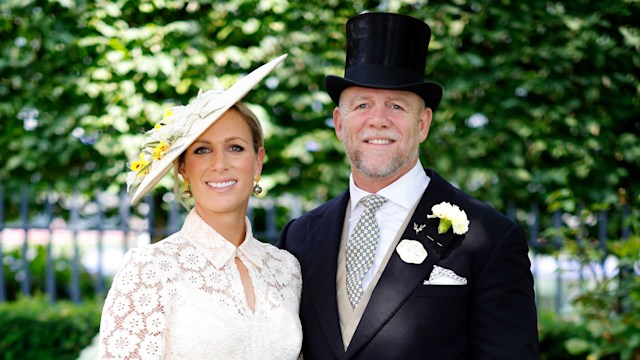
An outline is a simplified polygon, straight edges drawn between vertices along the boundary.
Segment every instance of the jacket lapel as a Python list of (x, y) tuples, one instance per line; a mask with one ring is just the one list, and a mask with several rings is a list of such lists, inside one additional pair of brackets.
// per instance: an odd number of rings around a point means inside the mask
[(349, 198), (349, 193), (345, 192), (337, 198), (333, 205), (328, 207), (319, 215), (316, 221), (310, 222), (307, 237), (315, 240), (309, 244), (308, 250), (305, 255), (307, 266), (303, 271), (308, 282), (312, 285), (307, 288), (312, 293), (305, 296), (311, 298), (322, 328), (337, 358), (343, 358), (344, 350), (339, 322), (336, 295), (336, 279), (338, 251), (343, 228), (345, 213)]
[(437, 230), (440, 219), (428, 219), (426, 215), (431, 214), (432, 206), (443, 201), (454, 202), (454, 196), (451, 185), (445, 181), (433, 171), (427, 170), (427, 175), (431, 178), (430, 182), (419, 203), (400, 240), (405, 239), (417, 240), (423, 245), (427, 252), (427, 258), (420, 264), (409, 264), (401, 260), (395, 249), (373, 292), (350, 344), (347, 353), (347, 359), (356, 353), (375, 336), (375, 335), (393, 316), (414, 291), (430, 274), (435, 264), (447, 248), (453, 241), (455, 237), (451, 230), (444, 234), (438, 234)]

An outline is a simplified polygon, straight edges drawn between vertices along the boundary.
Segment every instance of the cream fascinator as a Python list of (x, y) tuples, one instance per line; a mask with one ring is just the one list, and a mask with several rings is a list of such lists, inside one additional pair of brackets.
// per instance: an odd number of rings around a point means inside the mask
[(251, 72), (225, 91), (200, 91), (196, 99), (187, 105), (173, 107), (154, 128), (145, 134), (145, 140), (138, 158), (129, 165), (130, 170), (127, 176), (127, 190), (132, 196), (131, 203), (135, 204), (162, 179), (172, 167), (174, 160), (180, 156), (190, 145), (230, 108), (239, 101), (278, 65), (286, 58), (285, 54), (265, 64)]

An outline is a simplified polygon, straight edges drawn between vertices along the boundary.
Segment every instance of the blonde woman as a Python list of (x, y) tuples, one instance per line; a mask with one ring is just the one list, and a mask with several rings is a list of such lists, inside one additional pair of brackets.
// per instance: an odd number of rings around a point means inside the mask
[(261, 191), (258, 183), (265, 155), (262, 131), (256, 116), (238, 101), (286, 57), (281, 56), (253, 72), (222, 93), (211, 91), (202, 93), (189, 105), (175, 108), (149, 133), (141, 155), (132, 165), (128, 181), (134, 204), (145, 194), (173, 167), (175, 180), (183, 179), (184, 189), (182, 196), (187, 202), (194, 201), (195, 207), (189, 212), (181, 230), (156, 244), (133, 249), (126, 254), (124, 264), (115, 277), (103, 309), (99, 347), (99, 359), (297, 359), (300, 355), (302, 336), (298, 312), (301, 288), (299, 262), (287, 252), (255, 239), (246, 212), (251, 194)]

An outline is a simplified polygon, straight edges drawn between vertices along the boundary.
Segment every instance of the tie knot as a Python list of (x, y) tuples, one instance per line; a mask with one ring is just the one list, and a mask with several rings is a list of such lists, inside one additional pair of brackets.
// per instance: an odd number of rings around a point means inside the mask
[(365, 197), (360, 200), (360, 202), (364, 205), (366, 209), (375, 211), (387, 201), (388, 200), (384, 197), (379, 195), (373, 194)]

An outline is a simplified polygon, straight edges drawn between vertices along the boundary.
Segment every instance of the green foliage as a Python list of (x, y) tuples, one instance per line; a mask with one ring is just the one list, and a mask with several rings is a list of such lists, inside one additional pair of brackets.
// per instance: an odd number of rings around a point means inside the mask
[(574, 318), (561, 317), (557, 314), (552, 312), (539, 313), (538, 321), (540, 360), (580, 360), (585, 359), (588, 353), (586, 349), (579, 351), (572, 343), (577, 339), (586, 339), (588, 336), (588, 331), (576, 323)]
[[(501, 198), (527, 202), (532, 198), (542, 202), (551, 191), (570, 188), (575, 197), (584, 201), (616, 203), (618, 188), (632, 190), (637, 203), (637, 190), (630, 175), (638, 169), (638, 156), (623, 157), (622, 135), (638, 138), (638, 78), (638, 50), (638, 33), (635, 29), (635, 46), (627, 43), (622, 29), (633, 29), (631, 15), (636, 5), (628, 2), (600, 3), (581, 1), (567, 3), (494, 1), (469, 4), (461, 0), (456, 7), (427, 6), (417, 11), (433, 21), (435, 48), (430, 60), (433, 76), (445, 86), (444, 108), (437, 112), (427, 156), (443, 171), (452, 173), (465, 189), (478, 189), (477, 193), (499, 205)], [(621, 53), (629, 54), (625, 59), (612, 58)], [(637, 141), (631, 153), (638, 150)]]
[(408, 0), (347, 2), (331, 0), (308, 2), (279, 0), (183, 1), (7, 1), (0, 3), (0, 97), (0, 147), (5, 150), (0, 161), (0, 179), (10, 200), (16, 202), (18, 185), (26, 180), (65, 193), (74, 188), (90, 193), (106, 185), (115, 194), (124, 182), (127, 161), (136, 155), (144, 130), (150, 128), (170, 105), (187, 103), (201, 89), (227, 86), (252, 69), (282, 53), (290, 54), (284, 65), (245, 99), (259, 109), (266, 131), (265, 188), (273, 195), (293, 193), (321, 201), (344, 190), (349, 172), (343, 151), (330, 125), (333, 106), (322, 84), (326, 74), (343, 75), (346, 19), (363, 11), (393, 11), (426, 19), (433, 31), (426, 77), (443, 85), (446, 93), (432, 125), (430, 136), (423, 146), (423, 164), (432, 167), (463, 188), (505, 210), (505, 198), (528, 204), (532, 197), (542, 202), (548, 193), (569, 189), (577, 199), (615, 204), (623, 193), (629, 203), (637, 204), (639, 195), (636, 179), (640, 161), (640, 85), (640, 34), (634, 20), (639, 9), (636, 1), (593, 2), (586, 0), (567, 2), (490, 0), (485, 2)]
[(0, 333), (4, 335), (0, 336), (0, 359), (6, 360), (19, 359), (67, 359), (76, 360), (82, 349), (91, 343), (92, 338), (98, 333), (102, 304), (97, 302), (85, 302), (81, 304), (76, 304), (65, 302), (49, 303), (43, 296), (33, 298), (21, 298), (14, 302), (6, 303), (0, 303)]
[[(597, 359), (636, 360), (640, 359), (640, 212), (633, 211), (624, 220), (629, 230), (629, 237), (609, 239), (604, 246), (585, 235), (586, 231), (583, 227), (561, 228), (555, 234), (563, 243), (562, 250), (580, 263), (580, 267), (587, 270), (586, 280), (578, 296), (572, 300), (574, 310), (570, 317), (558, 317), (552, 314), (541, 314), (539, 321), (541, 351), (549, 359), (576, 359), (580, 358)], [(602, 265), (607, 257), (616, 258), (619, 270), (612, 276), (603, 271)], [(590, 216), (590, 211), (584, 210), (582, 214), (582, 221)]]
[[(539, 328), (541, 360), (599, 359), (606, 360), (640, 360), (640, 276), (627, 266), (622, 261), (623, 271), (616, 278), (600, 280), (593, 283), (591, 288), (581, 293), (573, 302), (576, 307), (575, 313), (570, 316), (563, 316), (553, 313), (544, 313), (539, 315)], [(635, 257), (638, 258), (640, 242), (640, 238), (636, 237), (618, 246), (623, 251), (635, 251)]]
[[(14, 249), (2, 254), (2, 262), (4, 269), (6, 293), (6, 297), (8, 301), (13, 301), (20, 297), (21, 291), (21, 279), (25, 276), (22, 270), (23, 260), (21, 249)], [(46, 276), (47, 257), (46, 246), (38, 245), (30, 248), (28, 252), (30, 289), (33, 294), (44, 294), (46, 290), (45, 280)], [(71, 294), (70, 290), (71, 282), (71, 259), (63, 254), (55, 255), (53, 263), (53, 268), (55, 279), (55, 283), (56, 299), (65, 300), (71, 300)], [(92, 299), (96, 299), (95, 279), (80, 263), (79, 268), (79, 276), (80, 296), (82, 300)]]
[(612, 254), (620, 260), (620, 272), (614, 279), (604, 278), (594, 282), (591, 288), (581, 293), (575, 300), (577, 311), (580, 316), (577, 322), (578, 326), (588, 331), (588, 336), (581, 339), (569, 339), (568, 344), (574, 343), (574, 351), (581, 351), (588, 350), (593, 357), (599, 359), (605, 359), (614, 354), (616, 359), (629, 360), (640, 359), (640, 236), (636, 235), (628, 240), (611, 242), (610, 247)]

